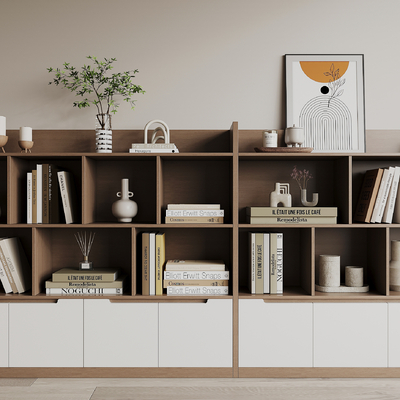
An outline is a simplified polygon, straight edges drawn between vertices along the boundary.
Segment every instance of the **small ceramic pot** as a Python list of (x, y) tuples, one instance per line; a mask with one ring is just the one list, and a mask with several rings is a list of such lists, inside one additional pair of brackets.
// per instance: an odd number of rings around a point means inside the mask
[(121, 179), (121, 192), (117, 192), (117, 196), (122, 198), (113, 203), (112, 207), (112, 211), (113, 215), (117, 218), (119, 222), (131, 222), (133, 217), (136, 216), (138, 208), (137, 203), (129, 198), (133, 196), (133, 192), (129, 192), (129, 179)]
[(286, 143), (288, 147), (301, 147), (304, 141), (304, 129), (300, 127), (296, 127), (294, 124), (293, 127), (290, 127), (286, 128), (285, 133), (285, 143)]

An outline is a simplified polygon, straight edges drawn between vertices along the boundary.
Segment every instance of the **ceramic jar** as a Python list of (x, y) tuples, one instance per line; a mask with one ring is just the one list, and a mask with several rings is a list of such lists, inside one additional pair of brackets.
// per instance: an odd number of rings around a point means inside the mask
[(121, 191), (116, 194), (120, 199), (114, 202), (112, 206), (112, 211), (113, 215), (117, 218), (119, 222), (131, 222), (133, 217), (136, 216), (138, 208), (137, 203), (129, 198), (133, 196), (133, 193), (129, 191), (129, 179), (121, 179)]
[(326, 287), (340, 287), (340, 255), (319, 255), (319, 285)]
[(286, 128), (285, 133), (285, 143), (286, 143), (288, 147), (301, 147), (304, 141), (304, 129), (300, 127), (296, 127), (294, 124), (293, 127), (290, 127)]
[(396, 291), (400, 291), (400, 241), (396, 240), (391, 240), (391, 260), (389, 266), (390, 291), (391, 290)]

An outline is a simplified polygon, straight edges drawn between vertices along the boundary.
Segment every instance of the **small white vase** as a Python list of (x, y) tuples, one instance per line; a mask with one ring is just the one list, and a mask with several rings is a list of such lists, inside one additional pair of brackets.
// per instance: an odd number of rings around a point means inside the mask
[(129, 191), (129, 179), (121, 179), (121, 192), (119, 192), (115, 195), (122, 198), (114, 202), (112, 206), (112, 211), (113, 215), (117, 218), (119, 222), (131, 222), (133, 217), (136, 216), (138, 208), (137, 203), (129, 198), (133, 196), (133, 193)]
[(311, 202), (307, 201), (307, 189), (301, 189), (301, 204), (302, 202), (303, 206), (308, 207), (316, 206), (318, 203), (319, 198), (318, 193), (313, 193), (313, 199)]
[(396, 240), (391, 240), (391, 260), (389, 266), (389, 274), (390, 290), (396, 291), (400, 291), (400, 241)]

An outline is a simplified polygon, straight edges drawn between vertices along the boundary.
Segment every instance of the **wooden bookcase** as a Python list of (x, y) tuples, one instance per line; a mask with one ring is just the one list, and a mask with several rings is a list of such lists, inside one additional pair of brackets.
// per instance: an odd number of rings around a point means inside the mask
[[(229, 299), (232, 303), (232, 366), (228, 368), (136, 368), (73, 368), (66, 371), (62, 368), (52, 372), (45, 368), (18, 368), (0, 369), (4, 376), (194, 376), (325, 376), (326, 371), (316, 368), (241, 368), (239, 360), (239, 304), (241, 300), (262, 300), (266, 303), (286, 303), (400, 302), (400, 294), (389, 290), (390, 239), (400, 239), (400, 227), (395, 224), (357, 224), (352, 222), (352, 214), (356, 204), (363, 176), (366, 170), (400, 163), (400, 154), (392, 153), (394, 146), (383, 147), (376, 131), (368, 132), (367, 143), (377, 152), (361, 154), (342, 154), (256, 153), (253, 148), (260, 146), (262, 130), (239, 130), (235, 121), (229, 130), (171, 130), (171, 141), (179, 147), (180, 154), (128, 154), (131, 143), (143, 142), (143, 131), (113, 131), (113, 154), (94, 154), (94, 131), (35, 131), (32, 154), (20, 153), (17, 144), (18, 131), (7, 131), (9, 138), (5, 154), (0, 153), (0, 236), (20, 236), (32, 266), (32, 290), (23, 294), (5, 294), (0, 288), (0, 303), (44, 303), (58, 301), (57, 296), (46, 296), (44, 285), (54, 271), (66, 266), (78, 266), (81, 256), (73, 234), (78, 231), (96, 231), (96, 238), (90, 255), (95, 267), (119, 267), (128, 277), (123, 297), (101, 296), (115, 303), (196, 303), (210, 300), (205, 297), (142, 296), (141, 291), (141, 232), (158, 231), (166, 233), (166, 259), (223, 259), (231, 274), (229, 296), (212, 298), (216, 300)], [(53, 163), (73, 173), (78, 194), (79, 221), (75, 224), (26, 224), (26, 173), (34, 169), (37, 163)], [(289, 182), (294, 205), (300, 205), (300, 191), (290, 175), (294, 165), (310, 170), (314, 177), (309, 183), (309, 192), (319, 192), (319, 206), (338, 207), (338, 225), (251, 225), (246, 222), (246, 206), (269, 206), (269, 193), (274, 190), (274, 182)], [(284, 232), (284, 295), (251, 295), (247, 289), (248, 269), (248, 232)], [(326, 294), (315, 291), (318, 254), (341, 254), (342, 265), (363, 265), (366, 270), (366, 279), (372, 290), (362, 294)], [(169, 203), (219, 203), (225, 211), (224, 225), (164, 224), (165, 210)], [(138, 205), (138, 213), (131, 224), (118, 223), (111, 213), (111, 206), (120, 188), (122, 178), (129, 178), (129, 186)], [(355, 369), (354, 376), (382, 376), (382, 369)], [(399, 368), (388, 368), (383, 376), (400, 376)], [(332, 376), (345, 376), (344, 369), (336, 369)], [(73, 296), (74, 299), (94, 299), (89, 296)], [(393, 144), (396, 137), (393, 132), (388, 132)]]

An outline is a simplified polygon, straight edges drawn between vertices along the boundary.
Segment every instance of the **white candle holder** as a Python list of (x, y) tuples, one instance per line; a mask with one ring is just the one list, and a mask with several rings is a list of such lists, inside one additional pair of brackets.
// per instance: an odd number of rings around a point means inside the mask
[(4, 147), (8, 141), (8, 136), (2, 135), (0, 135), (0, 146), (3, 152), (4, 154), (5, 152)]
[(19, 140), (18, 142), (19, 146), (21, 149), (21, 153), (31, 153), (31, 150), (30, 150), (33, 146), (34, 142), (32, 141)]

